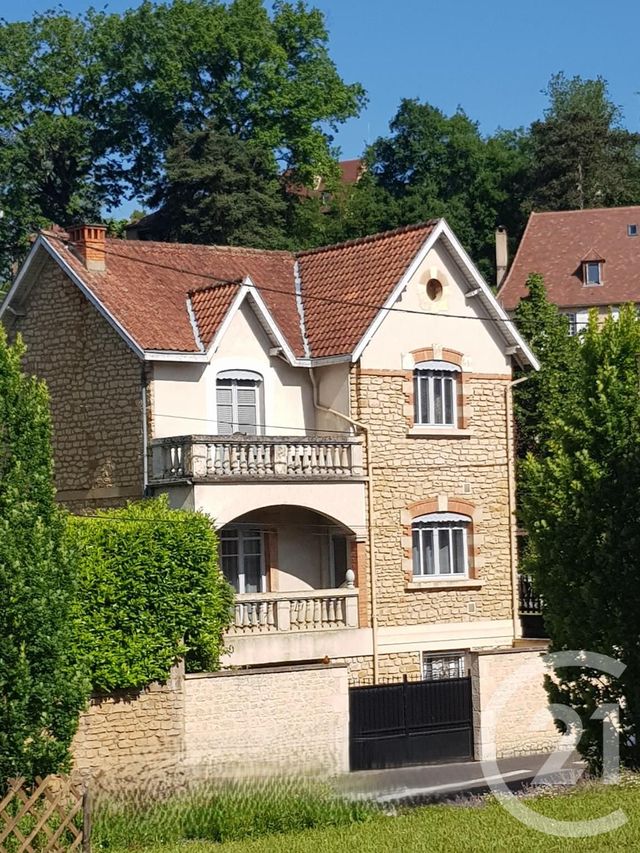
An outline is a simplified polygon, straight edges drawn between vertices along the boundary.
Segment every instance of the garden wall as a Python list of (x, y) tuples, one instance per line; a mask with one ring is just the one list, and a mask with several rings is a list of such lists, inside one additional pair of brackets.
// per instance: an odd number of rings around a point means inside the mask
[(546, 670), (542, 657), (546, 648), (515, 648), (503, 650), (481, 651), (473, 656), (472, 668), (475, 756), (478, 760), (552, 751), (556, 748), (560, 736), (554, 725), (543, 683)]
[(210, 776), (243, 776), (282, 773), (296, 774), (307, 773), (330, 775), (348, 771), (349, 704), (348, 699), (348, 670), (345, 664), (288, 667), (185, 676), (181, 667), (175, 667), (166, 685), (153, 685), (138, 693), (120, 693), (92, 699), (89, 708), (82, 715), (73, 745), (74, 769), (82, 773), (101, 771), (103, 775), (120, 778), (169, 773), (194, 775), (197, 767)]

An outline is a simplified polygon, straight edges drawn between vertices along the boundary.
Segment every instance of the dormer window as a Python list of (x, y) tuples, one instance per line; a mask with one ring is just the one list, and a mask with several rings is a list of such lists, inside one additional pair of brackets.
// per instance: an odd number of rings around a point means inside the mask
[(593, 261), (584, 261), (583, 265), (584, 285), (602, 285), (602, 262), (598, 260)]

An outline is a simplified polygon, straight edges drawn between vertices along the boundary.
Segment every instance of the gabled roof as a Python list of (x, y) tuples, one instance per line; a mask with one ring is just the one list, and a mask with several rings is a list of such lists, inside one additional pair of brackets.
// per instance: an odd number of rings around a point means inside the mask
[[(543, 275), (550, 300), (562, 308), (617, 305), (629, 302), (640, 302), (640, 206), (625, 207), (538, 213), (532, 213), (510, 269), (498, 293), (499, 302), (509, 311), (514, 310), (520, 300), (527, 292), (525, 285), (528, 276), (534, 272)], [(582, 263), (587, 260), (606, 262), (601, 286), (584, 286)], [(627, 225), (637, 225), (638, 236), (628, 236)]]
[[(306, 330), (311, 353), (316, 357), (353, 352), (380, 309), (436, 225), (433, 221), (298, 254)], [(330, 302), (336, 298), (341, 301)]]
[(272, 341), (292, 364), (306, 367), (320, 360), (357, 360), (370, 339), (404, 289), (409, 278), (435, 242), (441, 238), (450, 254), (456, 259), (472, 291), (478, 293), (483, 315), (496, 322), (505, 342), (516, 350), (520, 360), (536, 366), (536, 361), (444, 220), (436, 220), (297, 254), (241, 248), (115, 240), (106, 240), (106, 270), (91, 273), (78, 258), (64, 233), (42, 232), (0, 309), (0, 318), (12, 300), (18, 302), (21, 285), (36, 257), (46, 252), (60, 265), (92, 303), (140, 356), (146, 359), (188, 360), (205, 361), (209, 350), (215, 348), (239, 307), (247, 298)]

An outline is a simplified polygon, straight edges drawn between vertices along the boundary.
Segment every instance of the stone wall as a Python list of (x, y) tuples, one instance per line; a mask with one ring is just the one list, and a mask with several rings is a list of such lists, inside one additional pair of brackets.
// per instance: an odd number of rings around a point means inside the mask
[(187, 762), (198, 765), (208, 763), (224, 771), (242, 775), (261, 775), (280, 771), (285, 772), (337, 773), (349, 771), (348, 746), (349, 708), (347, 668), (342, 665), (310, 667), (293, 667), (268, 671), (250, 670), (204, 676), (192, 675), (185, 680), (185, 753)]
[(543, 681), (546, 670), (542, 658), (545, 649), (515, 648), (508, 651), (480, 652), (473, 656), (472, 667), (472, 679), (474, 695), (474, 734), (476, 759), (484, 759), (551, 751), (557, 746), (560, 736), (553, 722)]
[(93, 699), (82, 717), (72, 748), (76, 773), (100, 773), (105, 789), (113, 789), (113, 780), (144, 780), (181, 776), (254, 776), (278, 773), (298, 774), (309, 773), (334, 774), (348, 771), (349, 707), (347, 665), (312, 665), (185, 676), (177, 667), (166, 686), (154, 685), (139, 693), (117, 694)]
[(26, 297), (25, 316), (18, 317), (10, 331), (21, 333), (27, 346), (26, 370), (47, 382), (51, 397), (54, 455), (58, 498), (74, 511), (100, 506), (115, 506), (143, 495), (142, 364), (116, 332), (73, 284), (53, 260), (47, 259)]
[[(412, 435), (407, 422), (407, 395), (412, 376), (410, 371), (377, 371), (354, 369), (351, 379), (352, 416), (370, 428), (374, 480), (375, 546), (378, 621), (380, 626), (398, 626), (426, 623), (473, 622), (483, 620), (514, 620), (512, 573), (512, 518), (510, 510), (510, 470), (508, 454), (506, 387), (510, 376), (465, 375), (465, 428), (445, 435)], [(451, 509), (452, 504), (471, 506), (473, 551), (470, 556), (471, 579), (468, 585), (454, 580), (455, 588), (428, 581), (422, 586), (411, 582), (410, 506), (431, 501), (436, 509)]]
[(137, 766), (150, 769), (182, 762), (184, 752), (183, 724), (184, 710), (184, 676), (181, 668), (176, 667), (166, 685), (155, 684), (140, 692), (120, 692), (100, 697), (93, 697), (87, 710), (81, 715), (78, 729), (72, 747), (75, 769), (81, 772), (101, 770), (106, 774)]

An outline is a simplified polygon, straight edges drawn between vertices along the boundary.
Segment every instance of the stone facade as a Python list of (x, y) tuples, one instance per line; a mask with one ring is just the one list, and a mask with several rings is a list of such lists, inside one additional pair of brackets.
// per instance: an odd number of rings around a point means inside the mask
[[(356, 367), (352, 372), (351, 392), (352, 416), (369, 427), (373, 460), (375, 536), (378, 618), (379, 626), (400, 626), (428, 623), (472, 622), (482, 620), (514, 620), (512, 568), (512, 518), (510, 504), (510, 475), (506, 393), (510, 376), (467, 375), (465, 381), (465, 430), (448, 431), (441, 436), (413, 434), (407, 422), (407, 386), (411, 384), (412, 371), (360, 370)], [(470, 537), (470, 581), (412, 581), (410, 519), (426, 511), (463, 511), (472, 518)]]
[(126, 344), (53, 260), (47, 258), (18, 316), (10, 327), (10, 334), (20, 332), (27, 346), (26, 370), (47, 382), (51, 398), (55, 468), (58, 499), (75, 512), (99, 506), (116, 506), (143, 495), (142, 364)]
[(174, 779), (203, 776), (214, 778), (284, 773), (294, 775), (309, 773), (331, 775), (349, 771), (349, 711), (347, 666), (334, 664), (290, 667), (184, 676), (182, 669), (176, 666), (167, 685), (153, 685), (140, 693), (116, 694), (93, 699), (83, 715), (72, 748), (76, 773), (100, 775), (104, 789), (113, 789), (113, 783), (126, 778), (133, 785), (168, 774)]

